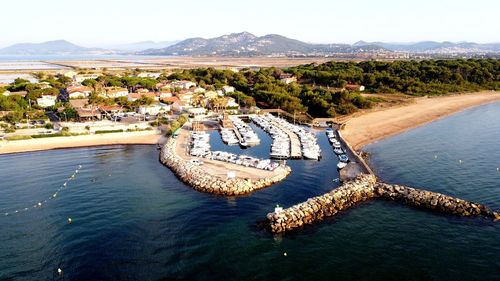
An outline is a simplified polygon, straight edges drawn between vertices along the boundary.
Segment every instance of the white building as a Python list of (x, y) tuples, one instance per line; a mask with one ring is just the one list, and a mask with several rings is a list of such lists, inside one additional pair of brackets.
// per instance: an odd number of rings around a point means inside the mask
[(158, 78), (162, 75), (161, 74), (160, 72), (142, 72), (138, 74), (137, 73), (137, 77), (144, 78)]
[(235, 91), (235, 88), (231, 86), (226, 86), (228, 85), (222, 87), (222, 89), (223, 93), (225, 94), (230, 93)]
[(105, 87), (106, 97), (110, 98), (127, 97), (129, 93), (128, 90), (129, 89), (118, 87)]
[(189, 115), (189, 117), (196, 119), (200, 119), (206, 116), (207, 109), (200, 107), (198, 108), (191, 108), (187, 109), (187, 111)]
[(156, 115), (162, 113), (164, 113), (170, 111), (171, 107), (171, 106), (166, 104), (160, 103), (156, 104), (154, 104), (145, 106), (141, 106), (138, 108), (137, 109), (137, 113), (144, 115)]
[(89, 97), (92, 91), (92, 89), (88, 87), (84, 86), (77, 86), (75, 87), (68, 87), (66, 90), (70, 99), (74, 99), (85, 98)]
[(45, 108), (47, 107), (54, 106), (57, 98), (57, 96), (47, 95), (42, 95), (42, 97), (37, 99), (37, 104), (41, 107)]

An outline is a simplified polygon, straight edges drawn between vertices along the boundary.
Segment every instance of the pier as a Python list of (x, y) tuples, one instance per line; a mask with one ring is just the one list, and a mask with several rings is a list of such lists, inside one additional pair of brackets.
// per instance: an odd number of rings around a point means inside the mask
[(403, 203), (415, 207), (452, 215), (467, 217), (475, 217), (482, 216), (496, 220), (500, 220), (500, 213), (492, 210), (481, 204), (472, 202), (435, 192), (398, 185), (393, 185), (379, 182), (374, 175), (363, 174), (355, 179), (347, 182), (341, 186), (323, 195), (308, 199), (307, 201), (295, 205), (286, 209), (277, 209), (273, 212), (267, 215), (267, 226), (272, 233), (281, 233), (293, 230), (321, 220), (327, 217), (333, 216), (340, 212), (356, 205), (361, 202), (375, 198), (379, 198)]
[(277, 127), (288, 135), (290, 140), (290, 158), (293, 159), (301, 159), (302, 157), (301, 146), (300, 141), (297, 135), (286, 128), (285, 128), (276, 122), (272, 121), (271, 122), (272, 124)]

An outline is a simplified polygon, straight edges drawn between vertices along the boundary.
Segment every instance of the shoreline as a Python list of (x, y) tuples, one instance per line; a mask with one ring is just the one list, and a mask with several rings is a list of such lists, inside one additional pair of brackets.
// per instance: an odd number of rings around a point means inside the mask
[(362, 113), (353, 117), (344, 123), (343, 128), (340, 130), (345, 140), (358, 152), (368, 145), (431, 123), (468, 109), (500, 101), (500, 93), (489, 91), (476, 92), (435, 97), (423, 97), (415, 98), (413, 103), (406, 104)]
[(72, 148), (95, 147), (100, 146), (123, 145), (153, 145), (159, 143), (162, 139), (162, 134), (158, 134), (158, 131), (151, 131), (129, 132), (103, 134), (97, 135), (87, 135), (58, 137), (10, 141), (0, 141), (0, 155), (30, 152)]

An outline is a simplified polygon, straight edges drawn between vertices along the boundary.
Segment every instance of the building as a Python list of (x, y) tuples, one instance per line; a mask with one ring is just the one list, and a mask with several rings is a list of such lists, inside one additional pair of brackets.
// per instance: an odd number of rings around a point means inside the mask
[(105, 92), (105, 97), (110, 98), (127, 97), (129, 93), (128, 90), (128, 89), (120, 87), (106, 87), (104, 88)]
[(171, 92), (169, 91), (160, 91), (158, 94), (158, 95), (160, 99), (172, 97), (173, 96)]
[(235, 91), (235, 88), (231, 86), (226, 86), (228, 85), (222, 87), (222, 91), (224, 94), (231, 93)]
[(239, 105), (234, 98), (230, 97), (226, 97), (225, 99), (227, 100), (226, 108), (235, 109), (239, 109)]
[(194, 93), (202, 93), (206, 91), (206, 89), (202, 87), (195, 87), (193, 90)]
[(138, 74), (137, 73), (137, 77), (144, 78), (158, 78), (162, 75), (161, 74), (160, 72), (142, 72)]
[(165, 113), (171, 110), (171, 106), (163, 103), (159, 103), (157, 104), (147, 105), (138, 107), (136, 111), (137, 111), (137, 113), (144, 115), (157, 115), (161, 113)]
[(92, 91), (92, 89), (86, 86), (80, 86), (82, 85), (78, 86), (71, 86), (66, 89), (69, 99), (78, 99), (85, 98), (89, 97)]
[(185, 102), (178, 100), (171, 104), (171, 109), (176, 112), (182, 112), (188, 108), (189, 108), (186, 104)]
[(72, 77), (74, 81), (78, 83), (82, 83), (84, 80), (91, 79), (97, 79), (99, 76), (99, 74), (77, 74)]
[(42, 95), (42, 97), (37, 99), (37, 103), (39, 106), (44, 108), (54, 106), (56, 102), (57, 96), (47, 95)]
[(75, 108), (76, 112), (77, 110), (78, 117), (78, 121), (80, 122), (97, 120), (101, 120), (102, 118), (101, 112), (100, 112), (98, 108), (92, 106), (88, 108)]
[(5, 96), (20, 96), (24, 98), (27, 94), (27, 91), (20, 91), (14, 92), (6, 91), (2, 94)]
[(160, 97), (158, 96), (160, 95), (153, 92), (148, 92), (144, 93), (129, 93), (128, 96), (128, 101), (133, 102), (141, 98), (142, 97), (148, 97), (156, 101), (159, 101)]
[(188, 89), (196, 86), (196, 83), (189, 81), (184, 80), (182, 81), (177, 81), (171, 82), (168, 84), (165, 85), (169, 87), (171, 88), (175, 88)]
[(191, 108), (187, 109), (187, 111), (189, 115), (189, 117), (196, 119), (201, 119), (206, 116), (207, 109), (200, 107), (197, 108)]
[(344, 86), (345, 90), (354, 91), (364, 91), (365, 89), (366, 88), (362, 85), (352, 84), (348, 84)]
[(192, 98), (193, 98), (193, 94), (191, 93), (181, 93), (177, 94), (177, 96), (180, 100), (181, 101), (185, 102), (187, 104), (191, 104)]
[(282, 82), (286, 84), (289, 84), (293, 82), (297, 82), (297, 78), (292, 75), (293, 74), (287, 73), (283, 73), (283, 72), (279, 75), (278, 79)]

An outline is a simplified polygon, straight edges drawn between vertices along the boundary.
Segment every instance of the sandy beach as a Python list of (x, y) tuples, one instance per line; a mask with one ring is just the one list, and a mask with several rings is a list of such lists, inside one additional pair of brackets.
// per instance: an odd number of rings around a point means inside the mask
[(489, 91), (434, 97), (424, 97), (414, 98), (413, 102), (397, 106), (369, 111), (354, 115), (346, 121), (341, 131), (343, 136), (352, 146), (356, 151), (364, 146), (371, 143), (406, 131), (466, 109), (491, 102), (500, 101), (500, 93)]
[(0, 154), (16, 153), (64, 148), (85, 147), (92, 146), (115, 145), (142, 144), (155, 144), (159, 142), (162, 136), (155, 131), (141, 131), (137, 132), (111, 133), (106, 134), (88, 135), (62, 137), (58, 137), (35, 139), (11, 141), (0, 141)]

